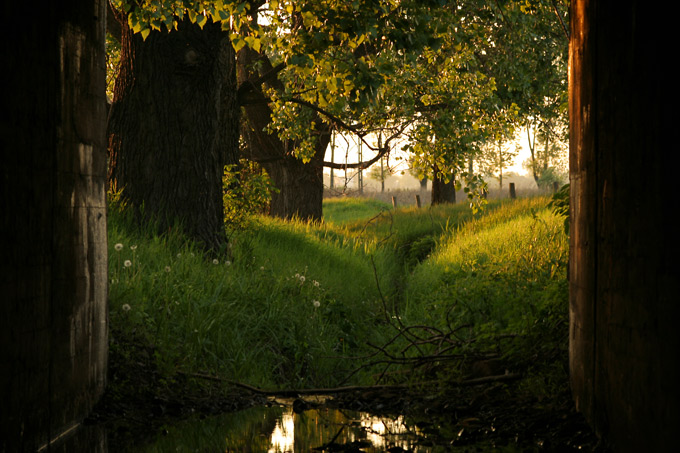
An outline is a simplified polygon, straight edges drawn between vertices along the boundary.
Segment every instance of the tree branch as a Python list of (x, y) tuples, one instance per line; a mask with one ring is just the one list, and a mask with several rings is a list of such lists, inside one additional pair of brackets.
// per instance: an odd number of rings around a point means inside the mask
[(563, 19), (558, 10), (555, 0), (552, 0), (553, 8), (555, 13), (559, 20), (562, 27), (564, 33), (568, 41), (569, 41), (570, 37), (569, 31), (567, 29), (564, 23)]

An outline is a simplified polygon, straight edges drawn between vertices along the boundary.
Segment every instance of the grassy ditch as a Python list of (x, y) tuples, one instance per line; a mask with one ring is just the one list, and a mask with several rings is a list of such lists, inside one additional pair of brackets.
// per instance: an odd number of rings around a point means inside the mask
[[(494, 357), (511, 360), (541, 375), (539, 391), (549, 392), (553, 374), (566, 372), (560, 361), (566, 349), (567, 288), (566, 283), (567, 241), (560, 220), (549, 211), (547, 197), (491, 203), (483, 213), (474, 216), (464, 205), (399, 209), (367, 200), (326, 201), (326, 221), (321, 223), (288, 222), (262, 217), (255, 218), (247, 230), (233, 233), (230, 246), (221, 257), (206, 257), (176, 229), (158, 236), (152, 228), (136, 228), (123, 208), (112, 204), (109, 217), (110, 324), (112, 356), (121, 362), (139, 360), (132, 348), (141, 348), (161, 381), (171, 381), (179, 376), (213, 376), (267, 388), (303, 388), (404, 381), (406, 376), (419, 379), (464, 377), (465, 367), (479, 358)], [(542, 362), (537, 357), (560, 357)]]

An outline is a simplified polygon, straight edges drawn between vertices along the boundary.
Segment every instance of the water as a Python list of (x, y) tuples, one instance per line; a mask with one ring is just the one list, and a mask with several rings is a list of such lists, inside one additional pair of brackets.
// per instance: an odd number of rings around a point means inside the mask
[(407, 422), (403, 416), (391, 417), (374, 416), (368, 413), (335, 409), (324, 406), (299, 413), (294, 412), (291, 402), (278, 400), (270, 407), (256, 407), (243, 411), (209, 418), (188, 420), (181, 423), (166, 427), (147, 444), (132, 451), (143, 452), (263, 452), (270, 453), (332, 451), (382, 452), (386, 451), (435, 452), (428, 444), (425, 434), (420, 428)]

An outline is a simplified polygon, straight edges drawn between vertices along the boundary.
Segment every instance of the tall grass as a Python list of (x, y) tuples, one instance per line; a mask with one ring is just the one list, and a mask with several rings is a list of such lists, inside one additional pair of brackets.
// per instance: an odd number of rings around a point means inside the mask
[[(109, 215), (110, 317), (114, 346), (124, 348), (123, 338), (147, 345), (162, 376), (205, 373), (264, 387), (306, 387), (370, 382), (377, 368), (368, 367), (352, 374), (362, 362), (354, 358), (376, 353), (375, 345), (384, 344), (395, 335), (395, 318), (404, 325), (430, 325), (439, 329), (454, 325), (471, 325), (470, 336), (504, 332), (525, 333), (543, 319), (563, 318), (566, 307), (565, 265), (567, 247), (560, 221), (546, 209), (547, 199), (541, 198), (511, 202), (491, 202), (484, 214), (475, 216), (463, 205), (389, 210), (380, 204), (352, 201), (327, 201), (325, 223), (286, 222), (262, 217), (252, 222), (249, 230), (235, 233), (223, 257), (208, 257), (183, 236), (179, 227), (159, 236), (152, 226), (136, 227), (123, 207), (113, 204)], [(362, 208), (355, 211), (346, 208), (358, 203)]]
[(566, 269), (568, 257), (568, 242), (562, 227), (562, 221), (548, 210), (546, 198), (534, 198), (501, 205), (475, 221), (467, 222), (441, 239), (436, 252), (427, 260), (418, 265), (408, 279), (404, 302), (417, 318), (426, 317), (439, 324), (453, 313), (459, 313), (458, 322), (480, 324), (491, 323), (500, 328), (520, 328), (519, 324), (534, 321), (537, 315), (548, 305), (555, 304), (566, 310)]

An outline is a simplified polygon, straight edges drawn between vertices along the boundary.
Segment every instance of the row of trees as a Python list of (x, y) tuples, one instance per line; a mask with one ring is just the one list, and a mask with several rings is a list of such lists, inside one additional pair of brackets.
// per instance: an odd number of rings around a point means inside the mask
[[(406, 140), (415, 174), (433, 180), (433, 204), (448, 200), (455, 184), (478, 185), (482, 182), (469, 163), (486, 147), (506, 141), (520, 127), (532, 128), (547, 144), (557, 141), (566, 121), (566, 6), (550, 0), (465, 1), (361, 0), (214, 2), (182, 0), (121, 1), (111, 3), (109, 33), (120, 46), (120, 60), (109, 117), (109, 183), (133, 204), (140, 218), (154, 217), (163, 230), (181, 221), (189, 234), (214, 250), (224, 241), (222, 223), (222, 170), (225, 165), (236, 165), (243, 156), (264, 166), (278, 190), (272, 193), (271, 215), (318, 220), (322, 215), (323, 168), (366, 168), (388, 155), (397, 140)], [(354, 134), (376, 157), (349, 165), (323, 161), (333, 133)], [(536, 180), (547, 167), (533, 166)], [(382, 137), (377, 146), (366, 138), (370, 135)]]

